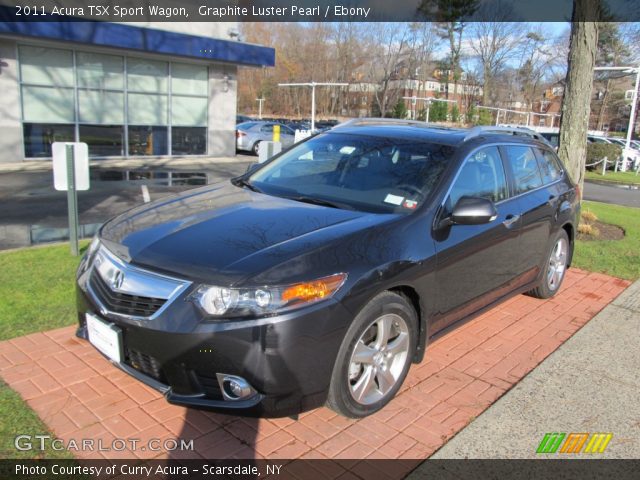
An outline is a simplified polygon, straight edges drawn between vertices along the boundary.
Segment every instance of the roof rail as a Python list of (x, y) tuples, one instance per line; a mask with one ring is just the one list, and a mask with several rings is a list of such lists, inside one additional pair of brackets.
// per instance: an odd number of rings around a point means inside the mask
[(382, 125), (403, 125), (432, 128), (437, 126), (427, 123), (423, 121), (404, 119), (380, 118), (362, 117), (364, 118), (355, 118), (339, 124), (333, 127), (334, 129), (348, 126), (371, 125), (379, 124)]
[(546, 143), (546, 139), (540, 134), (528, 128), (524, 127), (493, 126), (475, 126), (469, 130), (464, 139), (466, 141), (472, 138), (485, 134), (498, 134), (526, 136)]

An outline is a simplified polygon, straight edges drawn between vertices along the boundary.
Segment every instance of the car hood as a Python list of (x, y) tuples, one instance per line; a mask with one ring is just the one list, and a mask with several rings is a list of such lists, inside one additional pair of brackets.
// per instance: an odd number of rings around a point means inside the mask
[(189, 191), (182, 194), (137, 207), (107, 222), (101, 230), (100, 237), (107, 247), (120, 257), (139, 266), (189, 278), (212, 282), (219, 279), (232, 284), (271, 268), (292, 258), (327, 245), (332, 239), (385, 222), (398, 215), (381, 215), (319, 206), (254, 192), (226, 182)]

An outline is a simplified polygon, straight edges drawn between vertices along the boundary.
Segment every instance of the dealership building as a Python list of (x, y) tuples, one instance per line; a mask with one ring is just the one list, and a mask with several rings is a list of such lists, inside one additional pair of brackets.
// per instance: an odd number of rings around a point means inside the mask
[(236, 83), (238, 66), (261, 67), (274, 66), (275, 49), (241, 42), (236, 23), (161, 23), (61, 22), (50, 21), (35, 23), (0, 22), (0, 93), (0, 163), (51, 158), (51, 143), (59, 141), (87, 142), (91, 158), (158, 158), (196, 156), (226, 156), (235, 154)]

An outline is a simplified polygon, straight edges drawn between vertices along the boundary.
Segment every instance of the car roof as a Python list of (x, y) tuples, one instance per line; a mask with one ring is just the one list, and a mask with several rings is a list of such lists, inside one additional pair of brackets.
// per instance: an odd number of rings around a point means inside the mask
[(399, 139), (411, 141), (442, 144), (456, 147), (469, 140), (476, 138), (489, 138), (498, 142), (510, 143), (523, 143), (549, 146), (540, 134), (527, 129), (519, 128), (485, 126), (487, 127), (459, 128), (445, 127), (418, 121), (387, 119), (356, 119), (338, 125), (332, 128), (330, 132), (353, 134)]

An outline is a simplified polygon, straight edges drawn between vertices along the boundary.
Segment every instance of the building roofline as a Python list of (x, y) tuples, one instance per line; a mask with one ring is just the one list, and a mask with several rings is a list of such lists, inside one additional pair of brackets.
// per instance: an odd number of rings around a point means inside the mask
[[(275, 65), (275, 49), (268, 47), (235, 41), (212, 38), (116, 23), (95, 21), (68, 21), (20, 22), (0, 21), (0, 35), (4, 35), (61, 41), (165, 55), (228, 63), (254, 67), (271, 67)], [(0, 20), (4, 17), (2, 9), (0, 9)]]

